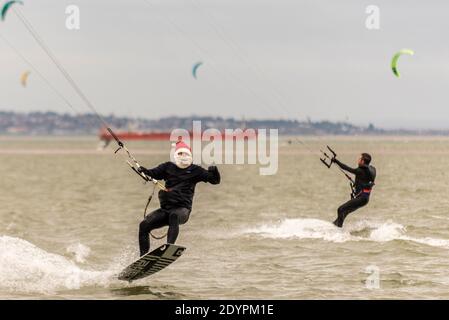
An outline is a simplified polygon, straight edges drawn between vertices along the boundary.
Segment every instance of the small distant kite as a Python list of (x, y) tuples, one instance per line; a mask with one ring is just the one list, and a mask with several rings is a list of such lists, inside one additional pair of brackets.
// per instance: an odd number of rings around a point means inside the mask
[(21, 75), (20, 79), (22, 86), (25, 87), (27, 86), (28, 78), (31, 73), (30, 71), (26, 71)]
[(399, 78), (400, 76), (400, 74), (397, 68), (397, 63), (400, 56), (405, 54), (410, 55), (414, 55), (414, 51), (410, 49), (402, 49), (393, 56), (391, 63), (391, 68), (394, 74)]
[(198, 62), (195, 64), (194, 65), (192, 69), (192, 74), (195, 79), (197, 79), (197, 71), (199, 67), (204, 63), (202, 62)]
[(1, 13), (1, 17), (2, 21), (4, 21), (7, 13), (12, 5), (17, 3), (23, 5), (23, 2), (21, 1), (7, 1), (2, 8)]

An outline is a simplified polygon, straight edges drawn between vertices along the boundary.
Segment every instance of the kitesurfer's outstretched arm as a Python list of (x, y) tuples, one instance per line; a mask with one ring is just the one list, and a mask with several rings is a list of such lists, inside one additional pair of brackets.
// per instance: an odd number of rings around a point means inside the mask
[(206, 182), (213, 184), (219, 184), (221, 180), (221, 177), (217, 167), (215, 166), (211, 166), (207, 169), (209, 170), (205, 170), (204, 168), (201, 168), (202, 171), (199, 176), (199, 181)]
[(139, 169), (140, 172), (142, 172), (147, 175), (154, 179), (161, 180), (167, 179), (166, 178), (166, 171), (168, 162), (164, 163), (163, 163), (156, 167), (152, 169), (145, 169), (147, 168), (141, 166)]
[(359, 170), (359, 168), (352, 168), (341, 162), (337, 159), (335, 158), (331, 160), (335, 163), (342, 169), (353, 174), (357, 174)]

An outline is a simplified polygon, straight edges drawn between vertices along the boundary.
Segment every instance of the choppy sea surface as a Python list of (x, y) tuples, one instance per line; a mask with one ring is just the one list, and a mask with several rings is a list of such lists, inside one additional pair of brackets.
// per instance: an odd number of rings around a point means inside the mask
[[(202, 184), (197, 186), (193, 210), (189, 222), (182, 226), (177, 243), (188, 247), (183, 256), (169, 267), (154, 275), (130, 284), (117, 280), (118, 272), (138, 257), (137, 231), (151, 187), (143, 184), (130, 170), (122, 157), (113, 154), (113, 146), (98, 151), (96, 138), (12, 138), (2, 137), (0, 143), (0, 299), (449, 299), (449, 201), (447, 196), (449, 176), (449, 138), (332, 137), (302, 138), (306, 144), (280, 142), (278, 174), (271, 176), (260, 176), (258, 165), (219, 165), (223, 182), (217, 186)], [(338, 206), (348, 199), (349, 189), (346, 179), (336, 168), (328, 169), (319, 162), (318, 155), (309, 151), (316, 151), (331, 144), (341, 160), (352, 165), (360, 152), (370, 152), (378, 172), (377, 182), (370, 204), (349, 216), (342, 230), (332, 226)], [(150, 167), (168, 160), (170, 144), (161, 142), (138, 142), (127, 145), (143, 165)], [(152, 242), (152, 249), (163, 242)], [(158, 204), (157, 200), (150, 205), (153, 210)]]

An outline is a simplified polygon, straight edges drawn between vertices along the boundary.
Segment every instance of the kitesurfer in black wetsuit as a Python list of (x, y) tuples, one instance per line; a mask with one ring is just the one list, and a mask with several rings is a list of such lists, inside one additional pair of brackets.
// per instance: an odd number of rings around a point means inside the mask
[(168, 191), (160, 190), (159, 194), (160, 208), (145, 217), (139, 227), (139, 236), (140, 256), (145, 255), (150, 249), (149, 233), (153, 230), (165, 226), (169, 226), (167, 237), (167, 243), (175, 244), (179, 231), (179, 225), (187, 222), (192, 208), (192, 203), (196, 184), (199, 182), (208, 182), (212, 184), (220, 184), (220, 175), (216, 166), (210, 166), (207, 170), (192, 163), (192, 154), (190, 149), (183, 141), (178, 141), (174, 155), (175, 163), (171, 162), (164, 163), (153, 169), (139, 168), (140, 171), (153, 178), (159, 180), (166, 180), (165, 185)]
[(338, 216), (334, 223), (337, 227), (342, 227), (345, 219), (347, 215), (366, 205), (369, 202), (370, 194), (372, 190), (376, 176), (376, 169), (370, 165), (371, 157), (368, 153), (362, 153), (358, 161), (358, 168), (352, 168), (344, 164), (334, 157), (331, 161), (336, 164), (342, 169), (355, 175), (355, 179), (353, 187), (353, 192), (350, 200), (345, 203), (338, 208)]

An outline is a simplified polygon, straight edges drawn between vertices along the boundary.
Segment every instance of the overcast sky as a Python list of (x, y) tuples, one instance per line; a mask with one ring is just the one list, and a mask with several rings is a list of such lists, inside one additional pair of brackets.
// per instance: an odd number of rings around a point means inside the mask
[[(449, 44), (447, 40), (449, 1), (405, 1), (233, 0), (24, 0), (25, 4), (19, 8), (101, 113), (156, 118), (172, 115), (214, 115), (253, 118), (288, 118), (320, 120), (345, 120), (362, 125), (373, 123), (378, 127), (429, 128), (449, 128)], [(0, 38), (0, 110), (73, 112), (32, 70), (27, 89), (21, 87), (19, 80), (21, 73), (30, 69)], [(6, 22), (0, 24), (0, 34), (24, 54), (55, 88), (81, 112), (89, 111), (27, 31), (13, 12), (8, 12)], [(80, 6), (81, 30), (67, 30), (65, 7), (71, 4)], [(415, 50), (415, 56), (404, 56), (399, 60), (400, 80), (391, 73), (390, 64), (392, 55), (403, 47)], [(369, 30), (364, 26), (368, 15), (365, 11), (370, 4), (380, 8), (380, 30)], [(198, 80), (192, 77), (191, 68), (198, 60), (204, 63), (198, 70)]]

